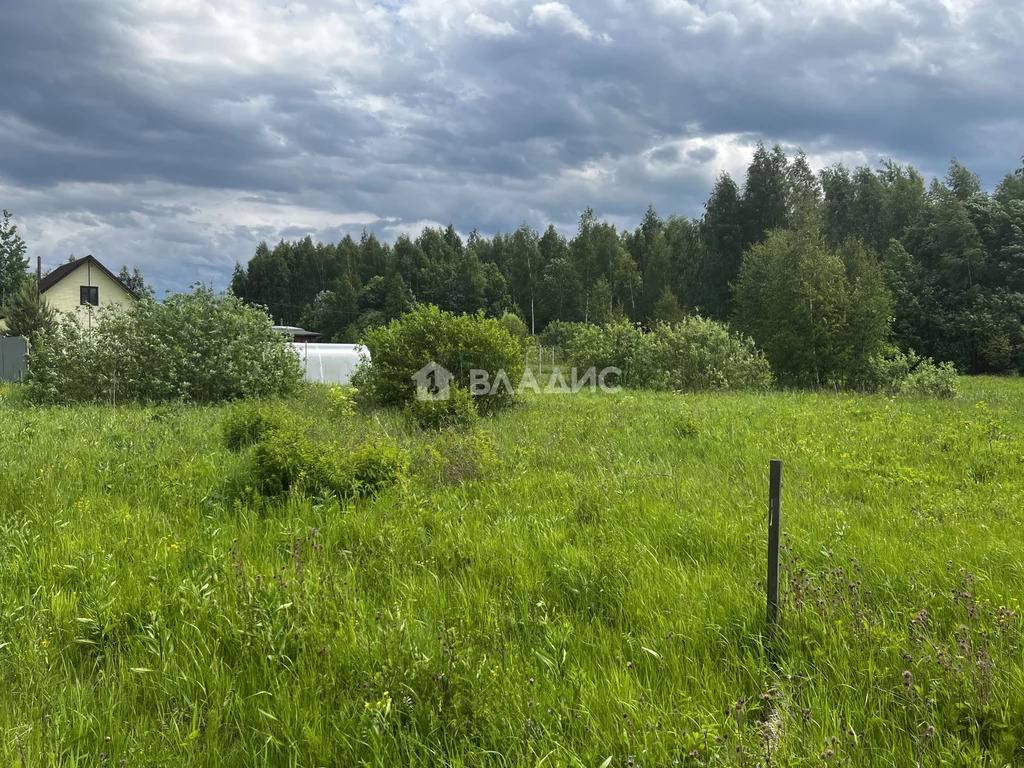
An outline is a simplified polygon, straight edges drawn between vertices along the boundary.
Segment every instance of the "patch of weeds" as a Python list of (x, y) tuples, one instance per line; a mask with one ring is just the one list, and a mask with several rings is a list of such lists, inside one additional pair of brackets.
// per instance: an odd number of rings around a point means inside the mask
[(418, 456), (414, 468), (415, 473), (429, 479), (434, 486), (456, 485), (489, 477), (498, 464), (498, 458), (493, 446), (485, 433), (476, 430), (468, 432), (443, 432), (425, 446), (423, 453)]
[(227, 409), (221, 423), (221, 432), (225, 446), (230, 450), (237, 452), (261, 442), (272, 431), (281, 429), (290, 421), (288, 412), (280, 404), (249, 400), (243, 400), (232, 404)]
[(409, 402), (405, 408), (406, 417), (421, 430), (436, 431), (451, 429), (467, 430), (476, 426), (479, 420), (473, 396), (468, 390), (460, 387), (451, 387), (447, 398), (435, 400), (431, 399), (416, 399)]
[(315, 494), (332, 494), (344, 498), (372, 496), (384, 488), (397, 482), (406, 474), (407, 462), (405, 453), (394, 441), (384, 440), (364, 444), (348, 451), (338, 446), (314, 443), (303, 436), (294, 427), (271, 431), (249, 451), (249, 473), (255, 489), (262, 495), (275, 496), (297, 489)]
[(670, 428), (675, 437), (680, 440), (687, 440), (695, 438), (700, 434), (700, 428), (696, 421), (691, 418), (681, 415), (675, 415), (670, 422)]

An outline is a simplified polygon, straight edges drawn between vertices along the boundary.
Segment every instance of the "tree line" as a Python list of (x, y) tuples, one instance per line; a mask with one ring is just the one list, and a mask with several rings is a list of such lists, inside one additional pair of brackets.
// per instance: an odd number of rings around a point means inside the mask
[[(247, 266), (237, 265), (230, 287), (240, 298), (266, 306), (278, 322), (301, 325), (335, 340), (353, 340), (367, 329), (398, 316), (415, 303), (429, 303), (454, 312), (517, 313), (536, 334), (554, 320), (600, 323), (623, 317), (647, 326), (693, 313), (736, 324), (743, 330), (771, 324), (771, 302), (785, 300), (785, 290), (774, 296), (754, 289), (787, 279), (771, 270), (793, 270), (792, 258), (769, 263), (750, 255), (776, 231), (803, 233), (790, 243), (804, 243), (801, 266), (820, 286), (822, 302), (836, 302), (828, 290), (840, 274), (849, 280), (847, 312), (859, 314), (860, 329), (883, 324), (882, 335), (901, 348), (952, 363), (966, 373), (1024, 370), (1024, 168), (1008, 174), (991, 194), (982, 189), (978, 176), (953, 159), (945, 178), (928, 184), (916, 169), (887, 160), (875, 168), (834, 165), (815, 174), (802, 151), (789, 158), (781, 147), (758, 144), (741, 185), (725, 173), (717, 179), (700, 219), (672, 216), (664, 220), (650, 207), (636, 229), (622, 231), (585, 209), (574, 235), (568, 238), (551, 226), (541, 233), (524, 224), (514, 231), (486, 237), (474, 230), (464, 243), (453, 227), (424, 229), (418, 237), (400, 236), (393, 244), (381, 243), (371, 232), (330, 245), (306, 239), (259, 246)], [(741, 290), (741, 266), (753, 258), (761, 274), (747, 277)]]

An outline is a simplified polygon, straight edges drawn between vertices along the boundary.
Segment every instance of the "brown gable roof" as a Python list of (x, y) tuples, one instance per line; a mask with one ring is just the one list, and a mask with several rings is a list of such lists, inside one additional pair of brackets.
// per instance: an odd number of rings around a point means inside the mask
[(139, 299), (138, 295), (128, 287), (125, 283), (90, 254), (74, 261), (61, 265), (42, 278), (39, 285), (40, 294), (44, 293), (84, 264), (90, 262), (101, 270), (135, 299)]

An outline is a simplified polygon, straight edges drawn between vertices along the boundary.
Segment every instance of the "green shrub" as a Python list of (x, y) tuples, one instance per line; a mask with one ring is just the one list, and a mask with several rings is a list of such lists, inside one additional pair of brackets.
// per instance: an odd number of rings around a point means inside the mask
[(893, 349), (885, 354), (871, 357), (855, 381), (856, 386), (863, 391), (895, 396), (901, 395), (943, 398), (951, 398), (958, 396), (957, 373), (951, 362), (935, 364), (932, 359), (916, 355), (912, 350), (906, 353)]
[(405, 475), (407, 468), (407, 455), (394, 441), (376, 441), (361, 445), (345, 455), (340, 463), (339, 470), (332, 478), (333, 490), (341, 496), (371, 496), (397, 482)]
[(395, 483), (405, 474), (407, 463), (404, 451), (393, 441), (386, 440), (363, 444), (350, 450), (334, 445), (319, 444), (309, 440), (292, 426), (267, 432), (262, 440), (253, 446), (249, 453), (250, 469), (254, 486), (265, 496), (277, 496), (294, 489), (315, 494), (333, 494), (343, 498), (370, 496)]
[(242, 400), (231, 404), (226, 410), (221, 423), (222, 436), (226, 447), (233, 451), (239, 451), (260, 442), (269, 431), (282, 428), (288, 421), (288, 413), (281, 405), (251, 400)]
[(304, 487), (310, 484), (319, 487), (322, 483), (322, 461), (313, 444), (302, 436), (295, 428), (274, 429), (264, 434), (262, 439), (250, 449), (248, 456), (254, 486), (265, 496), (281, 495), (294, 487)]
[(606, 383), (641, 389), (688, 391), (715, 389), (764, 389), (772, 385), (772, 369), (750, 339), (731, 333), (726, 325), (698, 317), (689, 317), (676, 324), (658, 324), (653, 331), (645, 332), (638, 326), (623, 320), (601, 327), (591, 326), (581, 329), (569, 345), (569, 360), (578, 371), (592, 367), (599, 371), (609, 368), (619, 368), (621, 376), (606, 376)]
[(769, 388), (773, 381), (771, 366), (751, 339), (730, 332), (727, 325), (692, 315), (675, 324), (660, 323), (646, 338), (645, 355), (638, 365), (650, 388), (688, 391), (707, 390), (756, 390)]
[(509, 312), (505, 312), (498, 320), (499, 324), (504, 327), (525, 349), (530, 335), (529, 330), (524, 320), (516, 314)]
[(346, 387), (332, 384), (327, 387), (326, 394), (327, 399), (335, 415), (343, 420), (351, 419), (355, 413), (356, 398), (358, 391), (353, 387)]
[[(524, 350), (517, 340), (497, 320), (485, 318), (481, 312), (475, 315), (456, 315), (431, 306), (419, 306), (388, 325), (368, 331), (366, 342), (372, 357), (357, 370), (353, 383), (371, 403), (388, 406), (410, 404), (416, 397), (417, 386), (414, 375), (433, 362), (450, 372), (453, 385), (469, 389), (471, 382), (470, 372), (475, 369), (487, 371), (492, 378), (503, 369), (514, 387), (518, 385), (524, 370)], [(492, 394), (477, 396), (473, 401), (479, 412), (486, 414), (512, 405), (516, 396), (504, 387)]]
[(303, 379), (300, 361), (286, 338), (273, 330), (270, 318), (259, 308), (248, 306), (233, 296), (216, 294), (210, 289), (199, 285), (191, 293), (173, 295), (161, 302), (142, 300), (125, 309), (100, 310), (93, 330), (85, 331), (70, 317), (61, 318), (53, 332), (42, 334), (31, 354), (27, 381), (34, 401), (53, 404), (84, 402), (136, 402), (155, 403), (176, 400), (198, 403), (210, 403), (249, 397), (269, 397), (293, 392)]
[(613, 386), (643, 387), (646, 383), (643, 372), (643, 359), (646, 353), (645, 334), (639, 326), (624, 319), (604, 326), (583, 325), (570, 341), (567, 352), (570, 365), (581, 371), (593, 367), (599, 372), (609, 368), (618, 368), (621, 372), (620, 376), (613, 374), (606, 377), (605, 382)]
[(947, 361), (939, 364), (934, 364), (929, 357), (924, 363), (919, 365), (907, 378), (903, 390), (904, 395), (949, 399), (959, 396), (958, 381), (958, 374), (953, 363)]
[(467, 429), (477, 425), (478, 416), (474, 403), (474, 396), (462, 387), (454, 386), (449, 388), (449, 396), (445, 399), (415, 399), (406, 405), (406, 413), (409, 419), (421, 429), (426, 430)]
[(587, 323), (556, 320), (548, 324), (544, 331), (539, 336), (539, 340), (542, 346), (555, 348), (564, 351), (568, 349), (578, 334), (585, 329), (595, 327)]

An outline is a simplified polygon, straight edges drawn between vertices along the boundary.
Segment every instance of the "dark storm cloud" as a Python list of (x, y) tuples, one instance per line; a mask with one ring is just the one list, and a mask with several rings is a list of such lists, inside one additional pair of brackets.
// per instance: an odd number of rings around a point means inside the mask
[(78, 0), (47, 3), (8, 3), (4, 9), (5, 49), (0, 61), (0, 204), (15, 211), (34, 251), (55, 264), (71, 253), (93, 252), (114, 266), (137, 262), (158, 285), (179, 288), (201, 278), (225, 286), (233, 262), (247, 259), (258, 241), (305, 235), (332, 241), (367, 226), (386, 238), (432, 221), (488, 232), (553, 222), (568, 229), (586, 204), (620, 222), (635, 222), (651, 201), (662, 214), (698, 215), (715, 176), (724, 169), (740, 174), (756, 139), (803, 147), (818, 163), (892, 156), (934, 174), (955, 154), (993, 186), (1024, 152), (1024, 119), (1019, 111), (1024, 10), (997, 0), (798, 0), (780, 5), (753, 0), (548, 2), (453, 0), (312, 2), (296, 5), (238, 0)]

